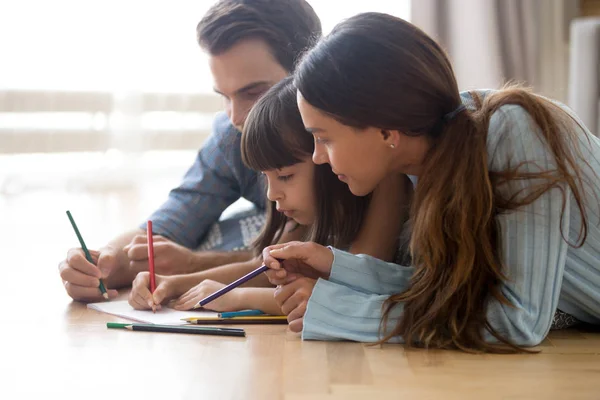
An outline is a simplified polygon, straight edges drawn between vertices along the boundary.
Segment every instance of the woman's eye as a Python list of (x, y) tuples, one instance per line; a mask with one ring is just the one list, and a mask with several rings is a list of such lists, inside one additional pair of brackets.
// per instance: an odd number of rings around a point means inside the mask
[(290, 175), (278, 176), (278, 178), (279, 180), (285, 182), (290, 180), (293, 176), (293, 174), (288, 174)]
[(327, 140), (326, 139), (317, 137), (316, 139), (315, 137), (315, 142), (318, 144), (323, 144), (327, 143)]

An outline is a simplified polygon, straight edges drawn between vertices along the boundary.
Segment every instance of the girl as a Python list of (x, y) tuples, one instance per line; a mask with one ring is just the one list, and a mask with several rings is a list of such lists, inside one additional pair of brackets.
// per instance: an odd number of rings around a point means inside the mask
[[(230, 282), (262, 264), (261, 249), (282, 240), (310, 240), (317, 243), (326, 244), (391, 260), (396, 250), (400, 223), (408, 214), (402, 210), (390, 214), (386, 209), (397, 201), (401, 201), (402, 191), (411, 187), (410, 182), (399, 175), (394, 176), (379, 187), (371, 196), (359, 197), (352, 195), (347, 186), (338, 180), (328, 165), (315, 165), (310, 159), (315, 146), (312, 137), (305, 131), (296, 103), (296, 90), (290, 77), (272, 87), (253, 108), (246, 121), (241, 144), (244, 163), (250, 168), (263, 172), (267, 185), (267, 197), (269, 201), (265, 226), (255, 243), (257, 259), (246, 263), (226, 266), (189, 275), (157, 276), (157, 287), (152, 297), (149, 291), (149, 277), (147, 272), (140, 273), (135, 279), (129, 302), (135, 309), (148, 309), (177, 297), (173, 307), (182, 310), (190, 309), (201, 299), (223, 287), (223, 282)], [(240, 287), (208, 304), (207, 308), (217, 311), (230, 311), (244, 309), (258, 309), (270, 314), (281, 314), (282, 310), (274, 300), (274, 289), (265, 287)], [(309, 290), (316, 281), (312, 279), (301, 279), (293, 285), (299, 290)], [(258, 286), (268, 286), (268, 280), (264, 277), (251, 283)]]
[(418, 177), (411, 211), (410, 266), (402, 266), (312, 243), (294, 243), (271, 246), (263, 252), (265, 263), (275, 270), (268, 273), (273, 284), (286, 284), (301, 275), (321, 278), (312, 290), (306, 312), (294, 308), (299, 296), (284, 286), (276, 299), (293, 313), (292, 323), (303, 331), (303, 339), (347, 339), (368, 342), (401, 341), (418, 346), (494, 352), (515, 351), (541, 343), (551, 327), (555, 313), (566, 320), (600, 324), (600, 180), (600, 144), (566, 107), (518, 88), (460, 94), (450, 63), (441, 48), (417, 27), (386, 14), (368, 13), (345, 20), (305, 56), (295, 73), (298, 103), (305, 127), (315, 138), (314, 162), (327, 163), (356, 196), (367, 193), (390, 174), (404, 173)]

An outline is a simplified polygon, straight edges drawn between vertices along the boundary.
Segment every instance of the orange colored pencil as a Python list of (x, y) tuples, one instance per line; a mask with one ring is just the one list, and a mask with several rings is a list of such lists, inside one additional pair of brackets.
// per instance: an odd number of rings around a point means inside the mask
[[(151, 293), (154, 293), (156, 286), (155, 276), (154, 253), (153, 238), (152, 221), (148, 219), (147, 224), (147, 233), (148, 251), (149, 265), (150, 285), (150, 289)], [(154, 313), (157, 310), (154, 304), (152, 307)]]

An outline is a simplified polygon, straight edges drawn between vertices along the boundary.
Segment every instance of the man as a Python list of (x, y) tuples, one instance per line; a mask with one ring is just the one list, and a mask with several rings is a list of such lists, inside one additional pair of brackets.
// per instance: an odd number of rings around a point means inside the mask
[[(210, 9), (197, 26), (198, 42), (209, 55), (209, 62), (214, 81), (214, 89), (226, 100), (226, 113), (215, 117), (212, 135), (200, 151), (194, 164), (187, 172), (180, 186), (171, 191), (167, 200), (151, 217), (155, 239), (155, 264), (157, 273), (166, 275), (196, 272), (217, 266), (250, 259), (252, 255), (247, 251), (194, 251), (205, 241), (203, 248), (211, 247), (214, 242), (226, 249), (242, 246), (253, 229), (245, 229), (241, 225), (249, 220), (240, 218), (221, 222), (215, 225), (224, 209), (241, 197), (248, 199), (260, 210), (265, 208), (265, 194), (258, 175), (244, 166), (240, 154), (240, 132), (248, 112), (261, 95), (292, 71), (299, 56), (321, 36), (320, 21), (311, 6), (303, 0), (221, 0)], [(116, 289), (131, 284), (137, 273), (148, 269), (145, 224), (115, 238), (98, 251), (91, 251), (97, 265), (86, 262), (82, 249), (70, 249), (66, 259), (58, 265), (67, 292), (73, 299), (83, 301), (96, 301), (102, 298), (98, 288), (100, 277), (104, 280), (110, 299), (118, 295)], [(213, 230), (207, 239), (207, 233), (212, 225)], [(222, 240), (233, 236), (234, 240)]]

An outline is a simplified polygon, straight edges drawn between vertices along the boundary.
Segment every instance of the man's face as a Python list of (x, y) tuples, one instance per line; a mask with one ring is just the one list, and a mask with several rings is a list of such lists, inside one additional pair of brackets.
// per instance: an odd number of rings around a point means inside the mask
[(214, 81), (214, 90), (226, 100), (226, 112), (235, 127), (241, 131), (247, 115), (254, 104), (269, 88), (287, 76), (288, 72), (280, 65), (272, 54), (269, 47), (262, 39), (247, 39), (239, 42), (223, 53), (209, 56), (209, 63)]

